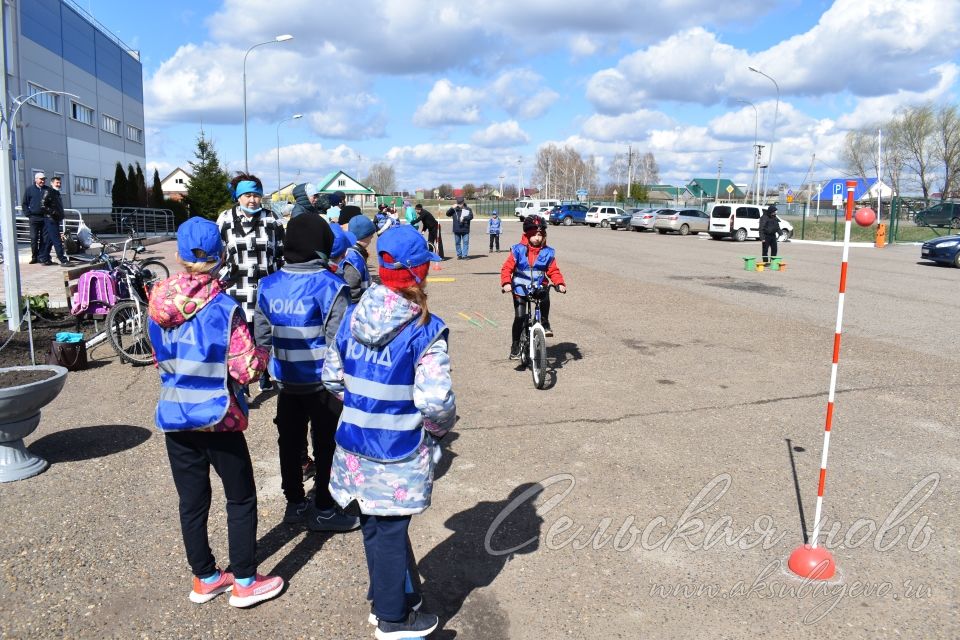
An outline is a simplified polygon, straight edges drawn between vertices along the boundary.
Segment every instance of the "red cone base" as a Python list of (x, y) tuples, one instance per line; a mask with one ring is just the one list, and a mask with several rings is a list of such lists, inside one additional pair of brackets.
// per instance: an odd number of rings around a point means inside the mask
[(805, 544), (793, 550), (788, 561), (788, 568), (797, 575), (804, 578), (824, 580), (830, 579), (835, 575), (836, 569), (834, 560), (829, 551), (822, 547), (813, 547), (809, 544)]

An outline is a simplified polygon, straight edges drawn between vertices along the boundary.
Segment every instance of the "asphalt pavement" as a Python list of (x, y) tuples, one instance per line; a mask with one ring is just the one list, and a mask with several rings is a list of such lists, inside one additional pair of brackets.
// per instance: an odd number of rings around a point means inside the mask
[[(426, 610), (440, 613), (443, 627), (430, 637), (492, 640), (576, 638), (851, 638), (959, 636), (957, 399), (960, 344), (955, 338), (960, 270), (919, 264), (917, 246), (851, 250), (821, 541), (835, 556), (839, 576), (825, 584), (800, 581), (785, 569), (787, 557), (813, 526), (837, 307), (840, 248), (795, 242), (781, 245), (786, 271), (744, 272), (741, 256), (759, 254), (759, 244), (575, 227), (550, 227), (549, 238), (568, 283), (568, 295), (552, 294), (549, 388), (536, 391), (529, 374), (507, 359), (513, 305), (497, 286), (504, 253), (488, 255), (483, 226), (472, 234), (471, 259), (445, 261), (429, 286), (431, 309), (448, 323), (460, 421), (447, 443), (431, 509), (412, 520), (411, 537), (423, 579)], [(0, 638), (156, 638), (193, 637), (369, 638), (366, 567), (359, 533), (327, 536), (280, 524), (283, 513), (274, 424), (275, 396), (258, 397), (247, 433), (258, 483), (260, 571), (281, 574), (290, 584), (283, 596), (247, 611), (233, 610), (222, 597), (200, 607), (189, 602), (190, 577), (178, 529), (177, 502), (161, 437), (151, 424), (159, 383), (155, 369), (124, 366), (103, 346), (92, 351), (92, 369), (72, 374), (27, 444), (53, 464), (43, 475), (0, 486)], [(222, 491), (215, 484), (210, 526), (212, 548), (222, 563), (228, 561)], [(507, 224), (500, 245), (508, 249), (520, 227)]]

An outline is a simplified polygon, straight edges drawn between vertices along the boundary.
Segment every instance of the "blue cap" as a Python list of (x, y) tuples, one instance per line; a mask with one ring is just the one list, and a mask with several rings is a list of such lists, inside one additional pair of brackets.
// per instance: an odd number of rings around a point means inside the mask
[(331, 258), (338, 257), (344, 254), (350, 246), (356, 242), (356, 237), (348, 232), (343, 231), (341, 227), (337, 224), (331, 224), (330, 228), (334, 236), (334, 241), (331, 250)]
[[(223, 249), (223, 245), (218, 226), (213, 222), (202, 217), (196, 216), (187, 219), (177, 230), (177, 241), (178, 255), (183, 261), (192, 263), (201, 262), (215, 262), (219, 260)], [(198, 257), (193, 250), (203, 251), (205, 257)]]
[(372, 221), (364, 215), (357, 215), (349, 220), (348, 225), (349, 231), (361, 240), (371, 236), (375, 233), (375, 227)]
[[(437, 254), (430, 252), (426, 240), (412, 225), (393, 225), (377, 239), (377, 247), (379, 263), (381, 267), (389, 269), (400, 269), (416, 267), (431, 261), (440, 262), (441, 258)], [(384, 252), (393, 258), (394, 262), (389, 264), (384, 262), (383, 257)]]

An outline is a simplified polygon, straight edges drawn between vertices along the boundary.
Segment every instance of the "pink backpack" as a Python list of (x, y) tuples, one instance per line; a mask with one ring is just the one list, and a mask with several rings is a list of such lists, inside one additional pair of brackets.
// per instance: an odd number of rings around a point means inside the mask
[(92, 270), (82, 274), (78, 282), (77, 291), (73, 296), (71, 311), (72, 315), (95, 314), (101, 315), (107, 313), (112, 306), (117, 303), (117, 284), (112, 274), (104, 270)]

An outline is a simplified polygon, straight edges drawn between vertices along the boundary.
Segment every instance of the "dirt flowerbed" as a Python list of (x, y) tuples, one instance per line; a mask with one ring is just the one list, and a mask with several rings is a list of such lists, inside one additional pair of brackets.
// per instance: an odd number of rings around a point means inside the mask
[[(32, 323), (32, 330), (36, 364), (45, 364), (50, 350), (50, 345), (57, 333), (63, 331), (76, 331), (76, 319), (64, 310), (44, 310), (35, 314)], [(0, 346), (4, 345), (0, 351), (0, 367), (31, 366), (29, 335), (26, 322), (22, 323), (21, 332), (11, 332), (4, 321), (0, 330)], [(89, 331), (93, 328), (85, 327), (81, 330)]]

